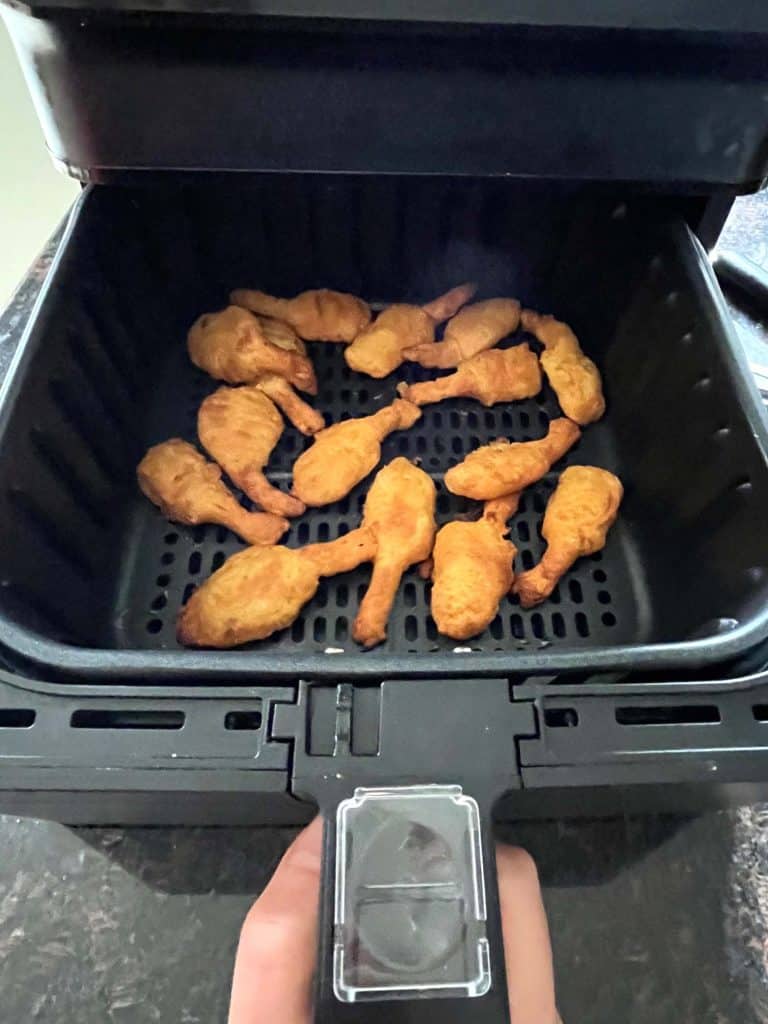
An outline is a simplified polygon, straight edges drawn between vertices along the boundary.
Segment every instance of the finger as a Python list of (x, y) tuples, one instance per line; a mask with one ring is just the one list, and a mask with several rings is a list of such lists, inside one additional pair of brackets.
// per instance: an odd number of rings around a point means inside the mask
[(322, 849), (322, 819), (318, 816), (297, 838), (286, 852), (267, 887), (248, 913), (242, 929), (234, 969), (229, 1017), (230, 1024), (310, 1024), (312, 978), (315, 967)]
[(498, 844), (496, 851), (499, 894), (511, 1024), (556, 1024), (558, 1019), (555, 1001), (554, 975), (548, 926), (535, 863), (524, 850)]

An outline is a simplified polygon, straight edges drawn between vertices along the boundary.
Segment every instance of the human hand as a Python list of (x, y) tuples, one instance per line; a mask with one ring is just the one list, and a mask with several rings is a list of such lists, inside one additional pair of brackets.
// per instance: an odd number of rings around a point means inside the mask
[[(235, 964), (228, 1024), (312, 1024), (312, 979), (315, 968), (322, 853), (322, 820), (318, 817), (301, 833), (286, 852), (268, 886), (250, 910), (243, 925)], [(535, 863), (523, 849), (498, 845), (496, 858), (511, 1024), (557, 1024), (552, 957), (548, 930)]]

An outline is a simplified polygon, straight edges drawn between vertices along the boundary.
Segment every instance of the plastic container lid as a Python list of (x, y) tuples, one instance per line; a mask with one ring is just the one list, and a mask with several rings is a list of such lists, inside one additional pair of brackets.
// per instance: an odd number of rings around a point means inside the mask
[(478, 805), (472, 798), (464, 795), (460, 786), (427, 785), (384, 789), (357, 788), (353, 797), (340, 804), (337, 813), (334, 957), (334, 992), (339, 1000), (347, 1002), (405, 997), (412, 999), (442, 996), (482, 996), (490, 989), (491, 979)]

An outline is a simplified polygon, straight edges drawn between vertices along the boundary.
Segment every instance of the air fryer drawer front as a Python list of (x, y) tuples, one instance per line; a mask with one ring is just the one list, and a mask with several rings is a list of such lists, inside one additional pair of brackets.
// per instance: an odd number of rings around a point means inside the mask
[[(686, 228), (667, 215), (664, 203), (626, 203), (570, 188), (411, 179), (270, 177), (239, 183), (161, 190), (93, 188), (81, 200), (0, 400), (0, 514), (5, 525), (0, 551), (2, 639), (11, 656), (39, 666), (32, 674), (87, 679), (180, 681), (439, 677), (674, 667), (684, 672), (743, 652), (766, 635), (768, 584), (764, 512), (768, 498), (764, 415), (705, 257)], [(412, 570), (400, 588), (385, 643), (363, 654), (348, 635), (369, 568), (326, 580), (292, 627), (260, 643), (232, 652), (186, 651), (175, 642), (175, 615), (190, 593), (241, 544), (224, 529), (170, 525), (136, 489), (135, 466), (146, 447), (176, 434), (195, 441), (196, 407), (217, 384), (189, 364), (184, 341), (187, 328), (201, 312), (222, 306), (231, 286), (256, 284), (279, 295), (322, 284), (362, 294), (373, 301), (425, 300), (466, 279), (480, 281), (483, 295), (514, 294), (571, 322), (604, 373), (609, 410), (562, 462), (603, 466), (619, 474), (627, 490), (621, 513), (604, 552), (576, 564), (547, 604), (527, 612), (507, 600), (486, 633), (461, 646), (438, 635), (429, 614), (429, 586)], [(437, 482), (439, 523), (477, 509), (445, 491), (442, 473), (478, 445), (503, 435), (516, 440), (541, 436), (559, 407), (548, 388), (535, 400), (487, 408), (467, 399), (428, 406), (415, 428), (391, 435), (383, 447), (384, 462), (400, 454), (418, 460)], [(398, 378), (429, 375), (406, 368), (380, 382), (350, 372), (336, 345), (310, 345), (320, 384), (317, 404), (331, 421), (372, 411), (393, 399)], [(295, 520), (287, 541), (291, 546), (334, 537), (358, 523), (368, 480), (344, 500)], [(538, 526), (561, 466), (525, 494), (511, 533), (523, 568), (538, 560), (543, 548)], [(306, 439), (288, 428), (270, 463), (271, 478), (284, 487)]]

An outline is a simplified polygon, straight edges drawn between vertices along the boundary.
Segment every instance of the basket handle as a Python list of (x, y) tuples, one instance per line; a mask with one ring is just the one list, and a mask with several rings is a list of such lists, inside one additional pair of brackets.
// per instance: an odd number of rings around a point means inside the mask
[[(340, 960), (352, 946), (344, 946), (344, 934), (354, 933), (361, 960), (366, 960), (400, 973), (389, 952), (370, 951), (383, 936), (386, 942), (394, 938), (387, 930), (387, 920), (397, 922), (402, 907), (390, 906), (391, 917), (377, 920), (382, 929), (371, 943), (361, 922), (372, 914), (376, 921), (376, 906), (365, 906), (364, 896), (357, 920), (346, 930), (339, 920), (344, 893), (339, 892), (343, 872), (336, 860), (342, 849), (350, 885), (350, 868), (360, 877), (374, 878), (388, 852), (379, 850), (379, 865), (370, 863), (377, 857), (369, 835), (358, 836), (362, 857), (346, 843), (338, 844), (340, 829), (349, 839), (348, 824), (342, 804), (324, 809), (324, 830), (319, 939), (319, 954), (315, 994), (315, 1023), (322, 1024), (433, 1024), (437, 1019), (443, 1024), (508, 1024), (509, 1016), (500, 914), (496, 878), (495, 848), (491, 832), (490, 805), (485, 806), (462, 794), (460, 801), (467, 800), (477, 808), (479, 827), (475, 838), (478, 857), (476, 867), (482, 886), (482, 952), (476, 963), (470, 954), (468, 975), (474, 975), (465, 993), (452, 989), (450, 995), (434, 987), (441, 956), (446, 977), (461, 958), (454, 947), (451, 954), (450, 926), (441, 929), (439, 913), (445, 913), (444, 921), (451, 921), (451, 912), (437, 903), (438, 927), (425, 930), (437, 948), (425, 939), (425, 948), (417, 950), (433, 977), (424, 984), (425, 991), (408, 991), (416, 980), (425, 978), (411, 959), (405, 972), (387, 982), (395, 989), (399, 983), (403, 987), (389, 995), (361, 991), (349, 1002), (350, 991), (340, 991)], [(440, 842), (426, 838), (426, 870), (440, 872)], [(463, 935), (468, 949), (473, 952), (474, 922), (470, 922)], [(386, 813), (377, 815), (383, 836), (388, 826)], [(365, 967), (359, 980), (365, 989)], [(416, 830), (430, 827), (421, 822), (415, 825)], [(421, 906), (422, 920), (430, 913)], [(461, 787), (431, 787), (457, 790)], [(404, 880), (388, 875), (395, 882)], [(404, 884), (415, 888), (412, 880)]]

